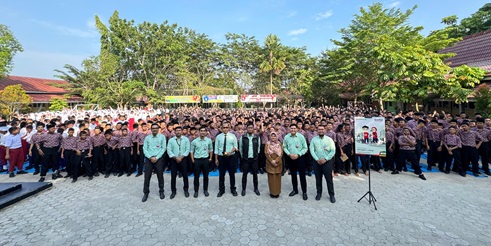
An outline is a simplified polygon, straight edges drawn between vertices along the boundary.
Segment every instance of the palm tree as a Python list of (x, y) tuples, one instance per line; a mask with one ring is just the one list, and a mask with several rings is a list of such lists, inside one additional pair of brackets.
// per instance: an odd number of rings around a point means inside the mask
[(283, 69), (287, 66), (285, 65), (284, 58), (279, 56), (279, 52), (281, 47), (280, 39), (274, 34), (271, 34), (266, 37), (264, 44), (268, 55), (267, 60), (264, 60), (260, 65), (260, 71), (269, 73), (270, 79), (270, 94), (273, 94), (273, 75), (279, 75)]

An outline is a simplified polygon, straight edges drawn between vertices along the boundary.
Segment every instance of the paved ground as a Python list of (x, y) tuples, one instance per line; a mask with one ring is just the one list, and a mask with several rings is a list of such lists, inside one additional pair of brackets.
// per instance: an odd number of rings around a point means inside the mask
[[(256, 196), (250, 189), (245, 197), (234, 197), (228, 192), (221, 198), (216, 197), (218, 189), (218, 177), (210, 177), (210, 197), (205, 198), (201, 192), (199, 198), (185, 198), (180, 188), (175, 199), (170, 200), (170, 175), (165, 173), (166, 198), (159, 201), (156, 177), (152, 179), (150, 197), (146, 203), (141, 203), (143, 177), (125, 177), (95, 178), (92, 182), (83, 177), (75, 185), (64, 179), (55, 180), (52, 188), (0, 211), (0, 245), (181, 245), (185, 244), (202, 245), (371, 245), (491, 245), (491, 235), (489, 228), (491, 220), (490, 212), (491, 178), (475, 178), (471, 176), (464, 178), (454, 174), (426, 173), (428, 180), (424, 182), (411, 173), (396, 175), (372, 173), (373, 192), (378, 200), (378, 212), (364, 200), (357, 204), (357, 200), (367, 191), (367, 178), (363, 176), (335, 177), (335, 186), (337, 203), (331, 204), (326, 193), (321, 201), (315, 201), (315, 177), (308, 178), (308, 201), (303, 201), (300, 196), (288, 197), (291, 187), (290, 176), (285, 175), (283, 179), (283, 192), (278, 200), (269, 198), (266, 175), (259, 175), (261, 196)], [(0, 175), (0, 182), (25, 181), (37, 181), (38, 177), (27, 174), (11, 179), (6, 175)], [(182, 182), (178, 181), (178, 187), (182, 187)], [(238, 181), (241, 174), (236, 174)]]

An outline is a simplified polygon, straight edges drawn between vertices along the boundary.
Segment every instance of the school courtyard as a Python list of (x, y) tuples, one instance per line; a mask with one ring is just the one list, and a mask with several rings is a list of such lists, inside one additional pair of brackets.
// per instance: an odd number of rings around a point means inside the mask
[[(329, 203), (326, 187), (321, 201), (316, 201), (315, 177), (307, 177), (309, 200), (303, 201), (300, 195), (288, 197), (291, 187), (290, 176), (284, 175), (282, 183), (282, 193), (279, 199), (269, 198), (266, 175), (259, 175), (259, 189), (262, 195), (256, 196), (252, 190), (252, 178), (249, 175), (248, 194), (244, 197), (240, 195), (234, 198), (228, 189), (223, 197), (217, 199), (218, 177), (210, 177), (210, 197), (205, 197), (200, 190), (199, 198), (185, 198), (182, 189), (182, 181), (178, 180), (178, 194), (170, 201), (170, 174), (165, 174), (166, 199), (159, 200), (156, 176), (152, 177), (150, 197), (146, 203), (141, 202), (143, 182), (143, 176), (96, 178), (91, 181), (81, 177), (75, 184), (62, 178), (54, 181), (53, 187), (6, 208), (0, 210), (0, 245), (315, 245), (491, 245), (489, 229), (491, 222), (491, 210), (489, 206), (491, 191), (491, 178), (482, 176), (478, 178), (469, 175), (465, 178), (453, 173), (447, 174), (435, 171), (426, 173), (427, 181), (421, 180), (408, 171), (398, 175), (372, 173), (373, 192), (377, 199), (377, 210), (365, 200), (356, 202), (368, 189), (367, 176), (339, 176), (334, 178), (336, 197), (336, 204)], [(18, 175), (15, 179), (1, 174), (0, 182), (36, 182), (39, 177), (31, 174)], [(237, 173), (236, 180), (240, 180), (242, 174)]]

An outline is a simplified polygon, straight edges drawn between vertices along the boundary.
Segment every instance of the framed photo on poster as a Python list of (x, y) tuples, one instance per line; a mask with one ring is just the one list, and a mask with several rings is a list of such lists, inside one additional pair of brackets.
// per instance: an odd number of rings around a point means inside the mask
[(374, 117), (370, 118), (360, 117), (355, 117), (355, 153), (359, 155), (370, 155), (384, 157), (386, 156), (386, 144), (385, 123), (385, 119), (382, 117)]

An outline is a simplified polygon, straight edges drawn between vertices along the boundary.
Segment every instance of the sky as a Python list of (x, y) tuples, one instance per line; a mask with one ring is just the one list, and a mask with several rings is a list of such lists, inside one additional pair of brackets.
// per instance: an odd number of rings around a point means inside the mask
[[(24, 52), (17, 54), (14, 58), (14, 68), (10, 75), (46, 78), (53, 78), (56, 74), (55, 69), (63, 69), (64, 64), (70, 64), (80, 68), (81, 60), (99, 54), (99, 35), (94, 25), (94, 15), (98, 16), (106, 23), (116, 9), (119, 13), (120, 18), (133, 19), (137, 23), (145, 21), (160, 23), (166, 21), (193, 29), (200, 33), (206, 33), (213, 41), (225, 43), (225, 34), (229, 32), (254, 36), (262, 43), (268, 34), (276, 34), (284, 45), (299, 47), (306, 47), (308, 52), (314, 56), (333, 46), (330, 40), (341, 38), (337, 30), (349, 26), (354, 15), (360, 12), (360, 8), (368, 6), (375, 1), (355, 0), (217, 0), (182, 0), (176, 1), (154, 0), (82, 0), (77, 1), (55, 0), (23, 0), (19, 1), (7, 0), (0, 0), (0, 23), (9, 27), (24, 48)], [(410, 24), (424, 27), (423, 35), (427, 35), (430, 31), (442, 28), (441, 18), (451, 15), (456, 15), (461, 19), (469, 16), (485, 4), (486, 0), (419, 0), (390, 0), (381, 2), (387, 8), (395, 7), (404, 10), (419, 5), (410, 20)]]

